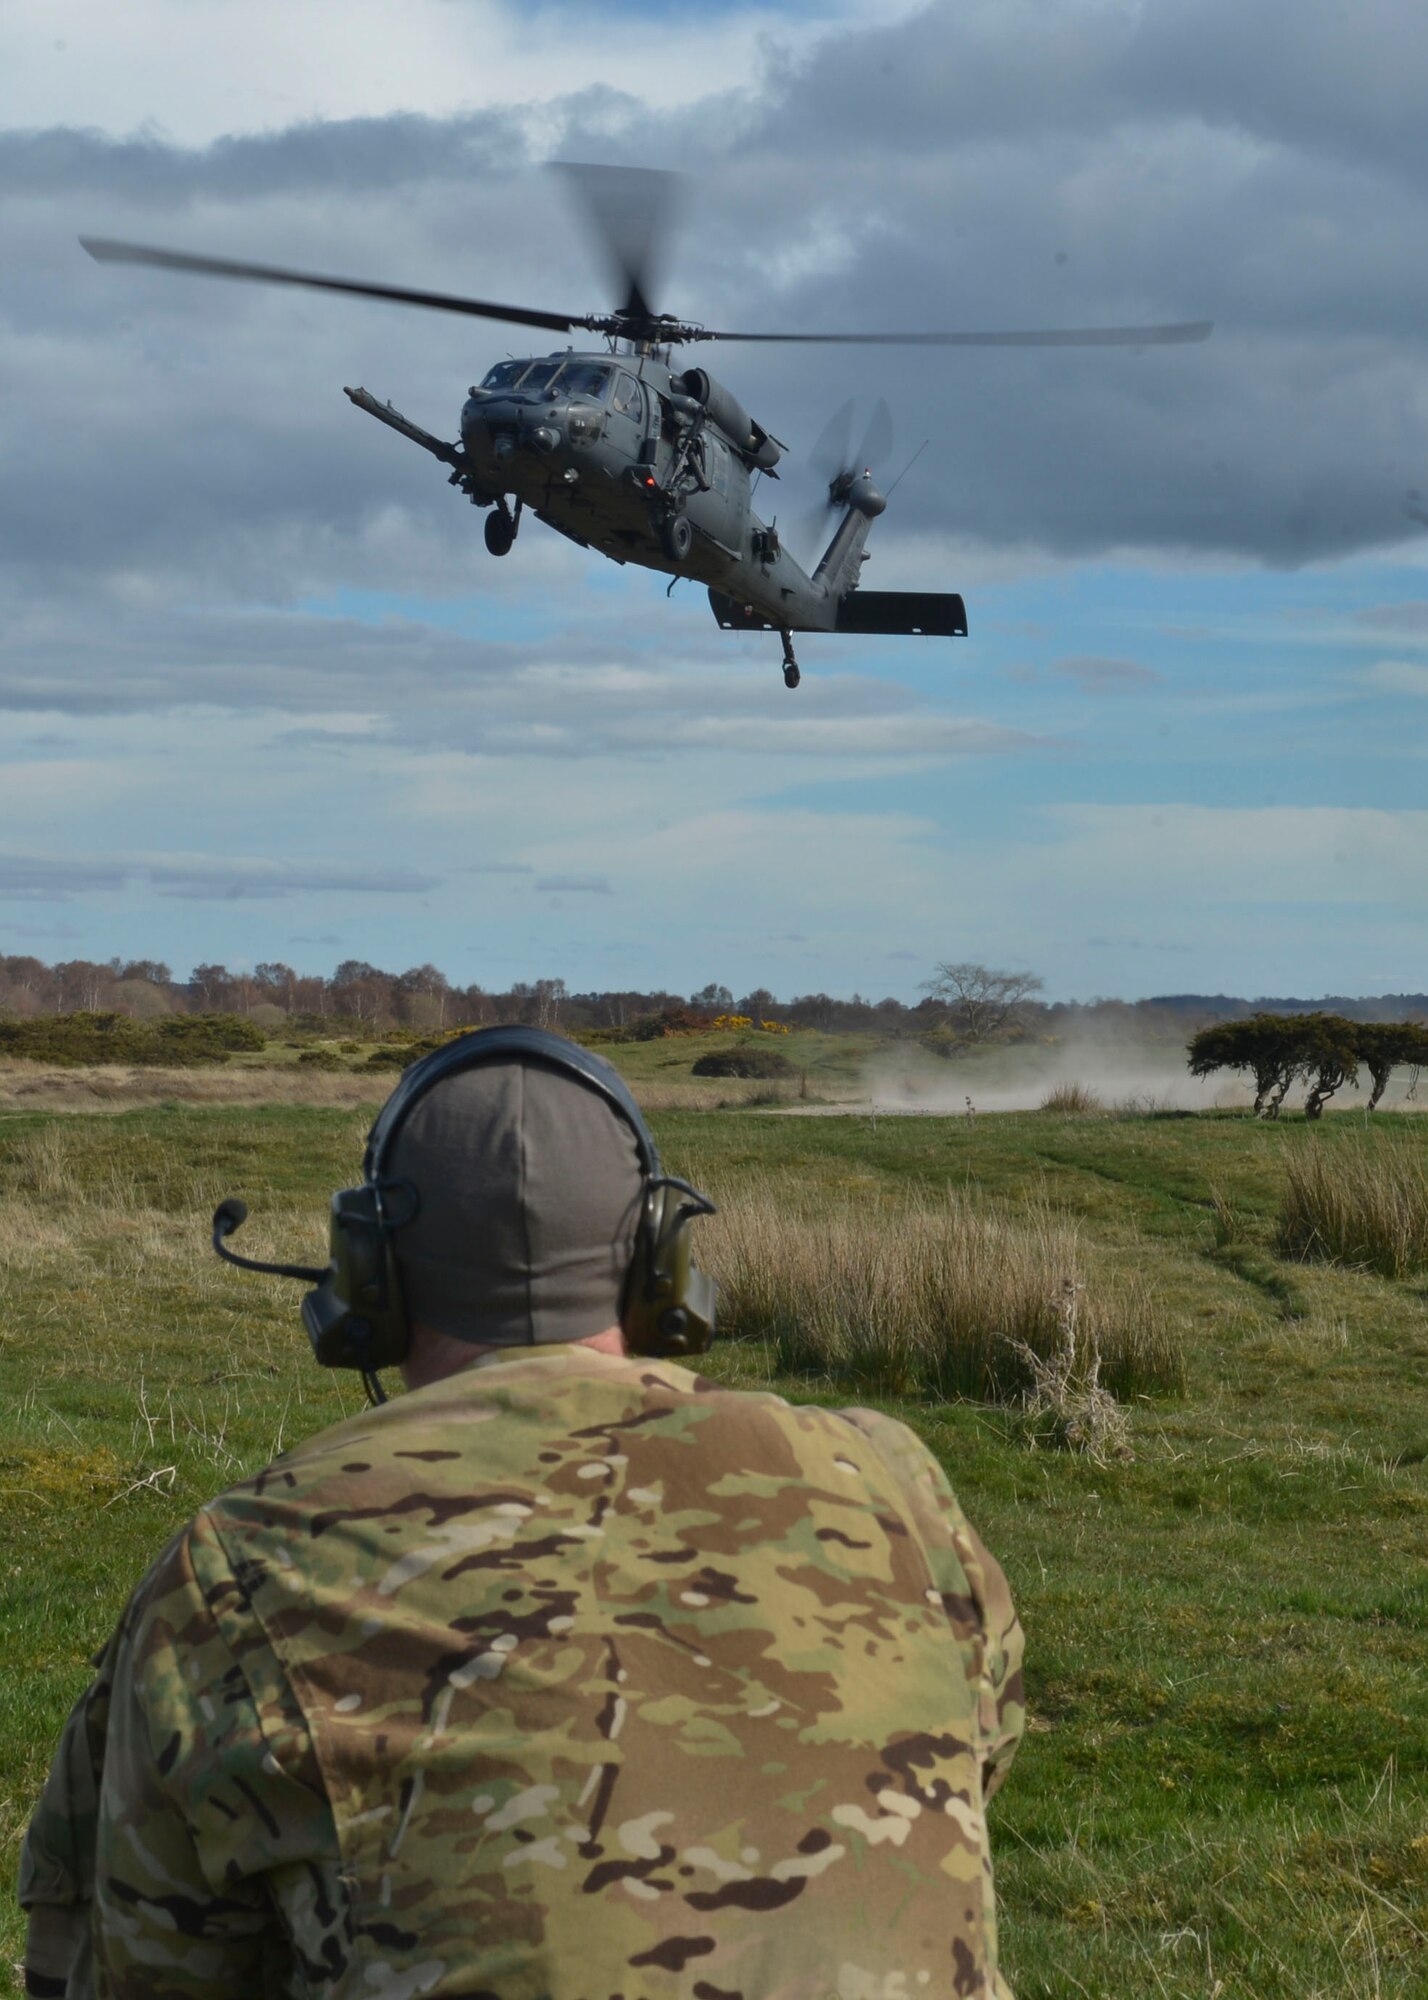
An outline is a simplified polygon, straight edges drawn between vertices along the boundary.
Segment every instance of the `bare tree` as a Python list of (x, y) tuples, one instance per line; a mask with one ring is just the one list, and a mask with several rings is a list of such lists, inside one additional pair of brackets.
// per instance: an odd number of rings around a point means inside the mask
[(1023, 1002), (1043, 990), (1044, 981), (1032, 974), (995, 970), (976, 961), (939, 962), (934, 979), (924, 982), (923, 989), (945, 1009), (945, 1017), (963, 1040), (973, 1045), (985, 1042), (1016, 1021)]

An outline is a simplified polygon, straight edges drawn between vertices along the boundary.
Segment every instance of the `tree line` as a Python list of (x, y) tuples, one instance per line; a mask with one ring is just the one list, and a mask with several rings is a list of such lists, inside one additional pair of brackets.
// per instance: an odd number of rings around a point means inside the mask
[(1305, 1118), (1317, 1120), (1331, 1097), (1343, 1086), (1358, 1084), (1360, 1066), (1368, 1071), (1372, 1090), (1366, 1107), (1370, 1112), (1379, 1105), (1395, 1068), (1406, 1067), (1412, 1071), (1411, 1094), (1421, 1067), (1428, 1063), (1428, 1027), (1420, 1022), (1357, 1021), (1324, 1012), (1291, 1015), (1262, 1012), (1240, 1020), (1222, 1022), (1198, 1031), (1187, 1046), (1190, 1074), (1201, 1078), (1222, 1070), (1241, 1071), (1251, 1078), (1255, 1091), (1252, 1116), (1275, 1120), (1289, 1091), (1297, 1082), (1305, 1085)]
[[(782, 1000), (762, 985), (744, 994), (715, 980), (684, 994), (656, 989), (571, 990), (560, 977), (496, 986), (458, 984), (429, 962), (394, 973), (357, 958), (344, 959), (329, 976), (301, 973), (283, 961), (262, 962), (247, 970), (206, 962), (177, 978), (167, 964), (153, 959), (68, 960), (49, 964), (31, 956), (0, 956), (0, 1020), (101, 1013), (152, 1025), (174, 1016), (237, 1016), (268, 1032), (347, 1033), (368, 1040), (398, 1028), (420, 1035), (514, 1021), (579, 1034), (602, 1030), (622, 1035), (660, 1032), (660, 1023), (695, 1023), (730, 1014), (825, 1032), (919, 1038), (946, 1055), (987, 1047), (1078, 1039), (1114, 1050), (1132, 1042), (1170, 1054), (1184, 1048), (1187, 1031), (1247, 1017), (1270, 1007), (1233, 996), (1176, 994), (1129, 1002), (1106, 996), (1082, 1001), (1045, 1001), (1040, 978), (964, 960), (938, 963), (916, 1002), (807, 992)], [(1334, 1001), (1337, 1015), (1385, 1020), (1428, 1011), (1428, 994)], [(1323, 1012), (1308, 1001), (1274, 1001), (1277, 1016)]]

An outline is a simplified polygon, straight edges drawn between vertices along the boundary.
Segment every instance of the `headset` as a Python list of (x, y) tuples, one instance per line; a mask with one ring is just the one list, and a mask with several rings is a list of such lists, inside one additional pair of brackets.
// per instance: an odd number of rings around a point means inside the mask
[(713, 1281), (692, 1263), (688, 1229), (694, 1217), (715, 1213), (714, 1205), (685, 1181), (663, 1174), (654, 1140), (628, 1087), (613, 1067), (579, 1046), (543, 1029), (503, 1025), (462, 1035), (423, 1057), (406, 1071), (368, 1133), (361, 1186), (335, 1192), (330, 1203), (330, 1263), (324, 1268), (258, 1261), (230, 1251), (225, 1240), (247, 1217), (246, 1204), (233, 1197), (220, 1204), (213, 1217), (213, 1247), (220, 1257), (242, 1268), (299, 1279), (313, 1286), (302, 1301), (302, 1319), (319, 1364), (360, 1370), (371, 1401), (384, 1400), (376, 1372), (405, 1358), (410, 1335), (393, 1237), (418, 1214), (420, 1195), (413, 1183), (388, 1179), (383, 1168), (396, 1136), (417, 1103), (442, 1081), (482, 1063), (513, 1059), (538, 1063), (572, 1077), (601, 1095), (634, 1133), (643, 1181), (640, 1216), (618, 1317), (631, 1354), (667, 1359), (705, 1352), (714, 1336), (715, 1296)]

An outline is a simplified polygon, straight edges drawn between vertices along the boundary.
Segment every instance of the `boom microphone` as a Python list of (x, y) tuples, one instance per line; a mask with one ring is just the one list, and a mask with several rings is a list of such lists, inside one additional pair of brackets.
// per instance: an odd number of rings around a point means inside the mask
[(232, 1252), (223, 1241), (246, 1220), (249, 1210), (241, 1199), (231, 1196), (219, 1204), (213, 1215), (213, 1248), (220, 1257), (238, 1267), (262, 1273), (287, 1277), (317, 1285), (329, 1276), (329, 1267), (314, 1267), (250, 1259)]

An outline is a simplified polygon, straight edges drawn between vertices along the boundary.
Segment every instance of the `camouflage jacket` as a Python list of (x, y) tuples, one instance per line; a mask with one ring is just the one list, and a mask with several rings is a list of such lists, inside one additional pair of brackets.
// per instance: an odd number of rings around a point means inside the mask
[(137, 2000), (417, 2000), (906, 2000), (1001, 1995), (985, 1803), (1021, 1735), (1021, 1637), (1001, 1572), (973, 1534), (935, 1461), (904, 1426), (864, 1409), (835, 1413), (726, 1389), (673, 1365), (566, 1348), (497, 1356), (318, 1435), (208, 1506), (169, 1544), (137, 1590), (67, 1726), (25, 1844), (20, 1897), (30, 1911), (29, 1993)]

